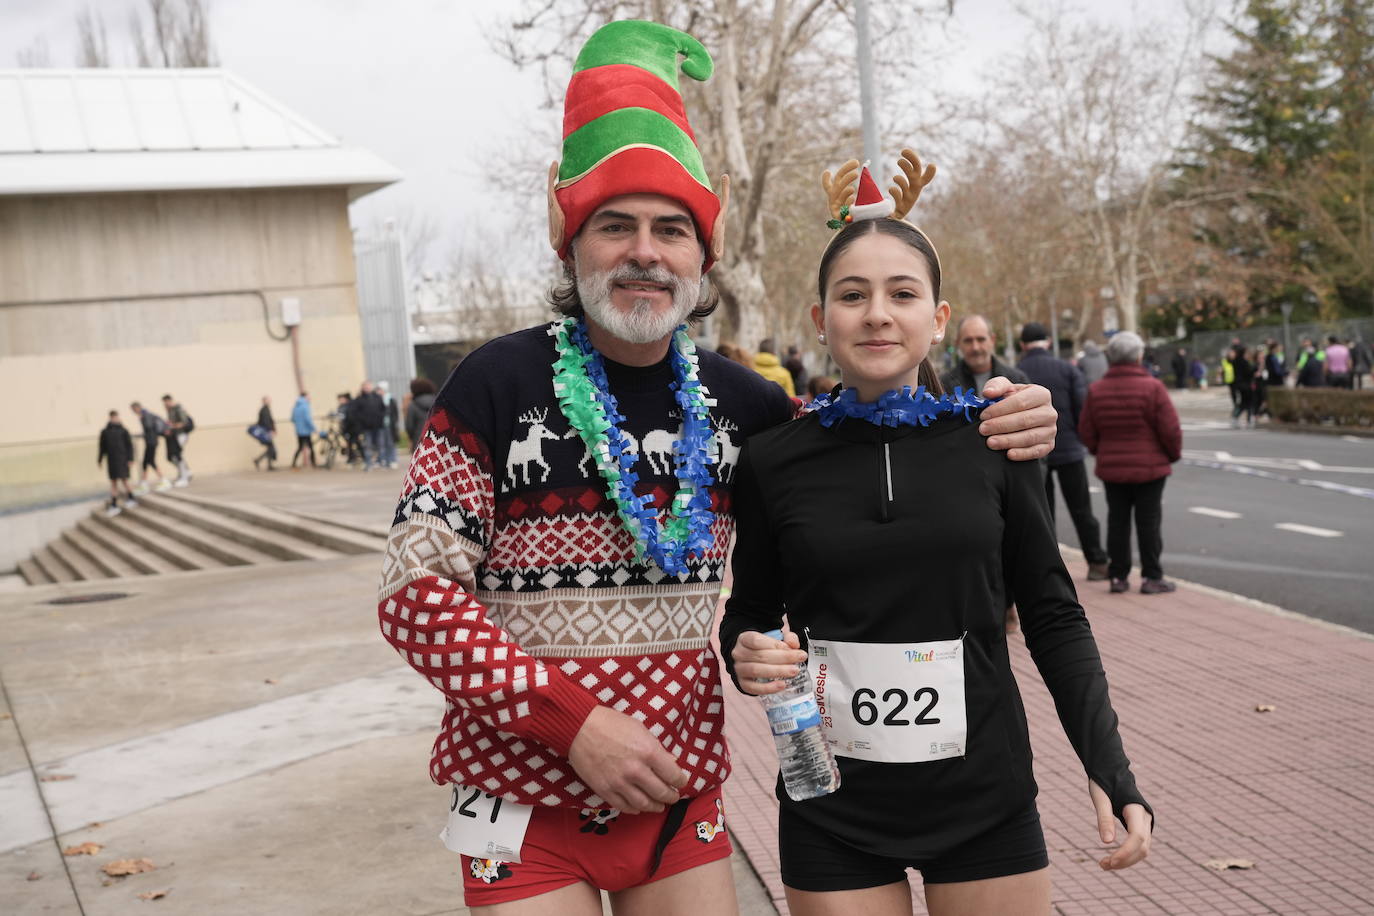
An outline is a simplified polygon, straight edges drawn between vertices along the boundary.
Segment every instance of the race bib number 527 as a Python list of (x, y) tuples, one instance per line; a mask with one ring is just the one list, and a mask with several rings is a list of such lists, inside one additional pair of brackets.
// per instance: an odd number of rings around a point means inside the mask
[(877, 762), (922, 762), (964, 756), (967, 733), (962, 639), (916, 643), (856, 643), (811, 639), (809, 667), (814, 678), (818, 706), (828, 741), (836, 755)]
[(439, 836), (449, 850), (476, 858), (486, 858), (519, 864), (521, 849), (533, 808), (503, 799), (476, 788), (454, 784), (451, 788), (448, 822)]

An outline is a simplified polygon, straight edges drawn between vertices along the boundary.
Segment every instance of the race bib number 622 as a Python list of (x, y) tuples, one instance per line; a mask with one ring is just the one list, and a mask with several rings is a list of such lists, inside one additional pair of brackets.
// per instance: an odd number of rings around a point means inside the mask
[(836, 755), (877, 762), (921, 762), (964, 756), (967, 733), (962, 639), (916, 643), (857, 643), (811, 639), (809, 668), (815, 681), (817, 703), (828, 741)]

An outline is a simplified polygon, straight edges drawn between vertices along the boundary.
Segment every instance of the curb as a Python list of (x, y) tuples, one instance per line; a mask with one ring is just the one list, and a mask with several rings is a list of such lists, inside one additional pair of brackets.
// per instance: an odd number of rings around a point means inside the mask
[[(1286, 609), (1276, 605), (1214, 587), (1171, 576), (1170, 580), (1183, 587), (1211, 596), (1235, 602), (1278, 617), (1299, 621), (1333, 632), (1357, 637), (1369, 641), (1374, 641), (1374, 635), (1347, 626)], [(1084, 558), (1082, 551), (1061, 542), (1059, 546), (1062, 555), (1066, 557), (1072, 556), (1082, 562)]]

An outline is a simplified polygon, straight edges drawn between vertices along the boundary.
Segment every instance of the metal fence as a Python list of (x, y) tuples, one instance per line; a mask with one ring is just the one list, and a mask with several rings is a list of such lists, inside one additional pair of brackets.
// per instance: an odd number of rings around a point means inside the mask
[(357, 240), (355, 248), (359, 310), (366, 374), (373, 381), (387, 380), (393, 397), (401, 399), (415, 376), (415, 361), (406, 296), (407, 288), (401, 239), (393, 231), (379, 238)]
[(1329, 323), (1290, 324), (1288, 331), (1288, 341), (1284, 342), (1284, 330), (1282, 324), (1231, 330), (1206, 331), (1194, 333), (1186, 345), (1209, 363), (1215, 363), (1224, 349), (1228, 349), (1232, 340), (1238, 338), (1245, 347), (1259, 346), (1271, 338), (1283, 343), (1291, 362), (1303, 338), (1325, 341), (1328, 335), (1334, 334), (1343, 341), (1350, 338), (1374, 342), (1374, 318), (1339, 320)]

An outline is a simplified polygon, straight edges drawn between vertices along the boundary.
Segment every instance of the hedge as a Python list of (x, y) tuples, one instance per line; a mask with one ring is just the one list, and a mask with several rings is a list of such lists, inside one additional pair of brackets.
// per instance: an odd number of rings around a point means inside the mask
[(1273, 420), (1281, 423), (1299, 425), (1317, 425), (1374, 429), (1374, 390), (1349, 390), (1330, 388), (1270, 388), (1267, 393), (1269, 409)]

